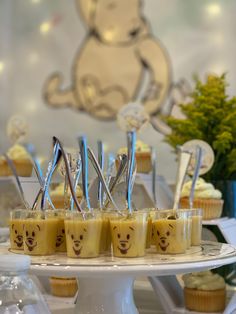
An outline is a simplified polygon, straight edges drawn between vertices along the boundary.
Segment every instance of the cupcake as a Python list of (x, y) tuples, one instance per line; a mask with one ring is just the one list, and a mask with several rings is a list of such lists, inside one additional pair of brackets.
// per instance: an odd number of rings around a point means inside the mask
[[(152, 168), (151, 161), (151, 150), (150, 146), (139, 140), (137, 140), (136, 145), (136, 152), (135, 154), (137, 166), (137, 172), (140, 173), (148, 173), (150, 172)], [(127, 154), (127, 148), (125, 147), (123, 147), (119, 149), (118, 154)]]
[(55, 296), (62, 297), (74, 297), (78, 289), (78, 286), (76, 278), (55, 277), (50, 277), (49, 282), (50, 280), (50, 286), (51, 294)]
[[(193, 204), (193, 208), (202, 208), (203, 212), (202, 218), (206, 220), (219, 218), (222, 214), (223, 206), (222, 194), (219, 190), (215, 189), (211, 183), (206, 183), (204, 179), (200, 178), (197, 181), (195, 188)], [(181, 191), (180, 206), (182, 208), (189, 208), (189, 196), (191, 188), (192, 181), (187, 181), (183, 186), (182, 193)]]
[[(64, 182), (63, 182), (58, 185), (57, 185), (55, 189), (50, 192), (51, 199), (55, 207), (55, 208), (60, 209), (64, 208), (65, 203), (64, 190)], [(83, 195), (82, 189), (78, 186), (77, 185), (76, 191), (76, 195), (79, 203), (81, 202)], [(69, 198), (71, 194), (70, 195), (70, 190), (69, 193)]]
[(223, 278), (218, 274), (214, 274), (210, 271), (204, 271), (206, 272), (191, 273), (183, 276), (184, 285), (185, 285), (184, 289), (185, 307), (189, 310), (200, 312), (221, 312), (225, 309), (226, 297), (226, 293), (225, 282)]
[[(22, 145), (16, 144), (10, 148), (7, 152), (8, 157), (12, 160), (15, 167), (18, 175), (23, 177), (27, 177), (31, 176), (32, 170), (32, 164), (29, 156), (26, 150)], [(9, 166), (8, 165), (6, 160), (4, 156), (0, 156), (0, 176), (11, 176), (12, 172)]]

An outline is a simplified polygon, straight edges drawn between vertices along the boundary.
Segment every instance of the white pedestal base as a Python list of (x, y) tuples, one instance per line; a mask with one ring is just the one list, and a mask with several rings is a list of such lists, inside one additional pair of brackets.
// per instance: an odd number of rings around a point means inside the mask
[(75, 313), (80, 314), (138, 314), (137, 308), (134, 303), (133, 294), (133, 286), (134, 278), (125, 276), (114, 277), (110, 276), (106, 276), (105, 278), (79, 278), (79, 291), (75, 309)]

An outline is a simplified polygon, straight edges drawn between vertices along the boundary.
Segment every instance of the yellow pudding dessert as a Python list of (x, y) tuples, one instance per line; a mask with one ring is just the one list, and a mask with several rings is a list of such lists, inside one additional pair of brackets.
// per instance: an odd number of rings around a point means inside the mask
[[(58, 209), (63, 209), (65, 206), (65, 201), (64, 188), (65, 190), (64, 182), (63, 182), (58, 185), (57, 185), (55, 189), (50, 192), (50, 196), (54, 206)], [(79, 203), (81, 202), (83, 195), (82, 188), (81, 190), (80, 186), (77, 186), (76, 191), (76, 196), (77, 198)], [(71, 195), (70, 190), (68, 193), (68, 196), (70, 199)]]
[(226, 292), (225, 283), (223, 278), (217, 274), (214, 274), (210, 271), (201, 272), (188, 274), (183, 276), (184, 284), (185, 285), (184, 290), (185, 305), (188, 310), (200, 312), (220, 312), (224, 311), (225, 307), (226, 299)]
[(123, 217), (119, 216), (110, 220), (111, 233), (112, 239), (113, 254), (117, 257), (139, 257), (145, 255), (146, 242), (147, 232), (147, 222), (148, 216), (147, 212), (135, 212), (129, 217)]
[(201, 244), (202, 230), (202, 209), (193, 209), (192, 212), (192, 224), (191, 241), (191, 245), (194, 246), (198, 246)]
[[(151, 150), (150, 146), (139, 140), (137, 140), (136, 143), (136, 150), (135, 154), (137, 166), (137, 172), (142, 173), (148, 173), (150, 172), (152, 168), (151, 161)], [(127, 154), (127, 148), (125, 147), (123, 147), (118, 150), (118, 154)], [(117, 167), (118, 165), (118, 161), (116, 161), (117, 163)]]
[(156, 214), (156, 220), (153, 221), (154, 237), (156, 245), (156, 249), (158, 253), (165, 254), (174, 254), (185, 253), (187, 246), (187, 213), (182, 211), (177, 213), (169, 210), (159, 210)]
[(11, 249), (16, 250), (23, 250), (23, 232), (24, 220), (26, 216), (27, 212), (26, 210), (16, 209), (17, 210), (12, 210), (10, 213), (9, 225), (10, 237), (10, 245)]
[[(32, 164), (29, 156), (25, 148), (18, 144), (16, 144), (10, 148), (7, 152), (8, 157), (11, 159), (16, 169), (18, 175), (23, 177), (27, 177), (31, 176), (32, 170)], [(0, 176), (9, 176), (13, 175), (11, 170), (7, 163), (7, 162), (4, 156), (0, 156)]]
[(110, 210), (102, 212), (102, 226), (100, 244), (100, 253), (107, 253), (111, 252), (111, 235), (110, 224), (110, 220), (111, 218), (116, 216), (117, 215), (115, 211), (108, 211)]
[[(223, 205), (222, 194), (219, 190), (215, 189), (211, 183), (207, 183), (200, 177), (197, 181), (195, 188), (193, 204), (193, 208), (203, 208), (203, 218), (205, 220), (218, 218), (222, 215)], [(189, 208), (189, 196), (191, 188), (192, 182), (193, 181), (189, 181), (184, 184), (181, 194), (180, 203), (181, 208)]]
[(24, 253), (30, 255), (50, 255), (55, 253), (55, 248), (57, 232), (58, 224), (58, 219), (53, 217), (51, 213), (48, 217), (45, 212), (35, 211), (31, 211), (30, 217), (26, 218), (24, 222), (24, 231), (23, 235), (24, 245)]
[(56, 242), (56, 246), (55, 248), (56, 252), (66, 252), (66, 244), (65, 229), (64, 218), (65, 220), (66, 211), (62, 210), (60, 211), (56, 211), (56, 217), (58, 218), (57, 229)]
[(84, 220), (81, 213), (71, 213), (71, 215), (65, 219), (66, 244), (67, 246), (67, 256), (75, 258), (84, 258), (97, 257), (99, 254), (100, 242), (102, 225), (102, 221), (101, 214), (96, 213), (90, 214), (86, 212)]
[(52, 295), (60, 297), (74, 297), (78, 289), (77, 279), (76, 278), (60, 277), (50, 277), (49, 281), (50, 283), (50, 290)]

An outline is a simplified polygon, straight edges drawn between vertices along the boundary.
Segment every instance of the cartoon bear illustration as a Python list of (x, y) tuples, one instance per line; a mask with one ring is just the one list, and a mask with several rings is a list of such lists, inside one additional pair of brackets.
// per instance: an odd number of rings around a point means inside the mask
[(24, 252), (30, 255), (49, 255), (55, 253), (55, 248), (57, 232), (58, 219), (27, 219), (24, 221), (23, 230)]
[(10, 221), (10, 237), (11, 249), (19, 250), (23, 250), (23, 224), (22, 220), (19, 219), (15, 219)]
[(84, 258), (95, 257), (99, 255), (99, 251), (101, 235), (102, 223), (102, 218), (96, 219), (88, 219), (82, 220), (78, 219), (72, 220), (65, 220), (65, 229), (66, 239), (67, 255), (68, 257), (79, 258)]
[(149, 24), (142, 14), (142, 2), (138, 0), (76, 0), (79, 10), (88, 29), (86, 37), (75, 58), (72, 74), (72, 83), (69, 89), (61, 89), (62, 76), (56, 72), (46, 81), (44, 92), (46, 103), (52, 107), (63, 108), (67, 106), (76, 109), (88, 112), (91, 116), (101, 119), (114, 119), (121, 107), (132, 101), (136, 100), (143, 84), (146, 72), (149, 78), (149, 82), (142, 98), (142, 103), (146, 111), (151, 115), (159, 113), (169, 90), (171, 78), (170, 63), (166, 51), (160, 42), (152, 35)]
[(115, 221), (117, 220), (110, 221), (113, 249), (113, 254), (118, 257), (135, 257), (144, 256), (145, 252), (147, 233), (147, 222), (140, 222), (135, 220), (127, 219), (128, 220)]

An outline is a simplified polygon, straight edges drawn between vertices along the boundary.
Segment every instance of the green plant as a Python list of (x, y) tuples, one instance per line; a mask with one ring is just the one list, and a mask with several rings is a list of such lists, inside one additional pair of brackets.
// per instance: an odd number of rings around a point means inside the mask
[(179, 119), (172, 117), (166, 118), (166, 122), (172, 130), (172, 133), (166, 136), (165, 140), (172, 146), (181, 145), (187, 141), (193, 139), (200, 139), (207, 142), (213, 148), (215, 155), (215, 162), (211, 170), (204, 176), (206, 180), (227, 180), (236, 178), (236, 97), (230, 98), (226, 93), (226, 75), (224, 74), (221, 76), (208, 76), (205, 83), (201, 82), (199, 78), (195, 78), (195, 88), (191, 96), (191, 101), (185, 104), (180, 104), (180, 108), (187, 119)]

